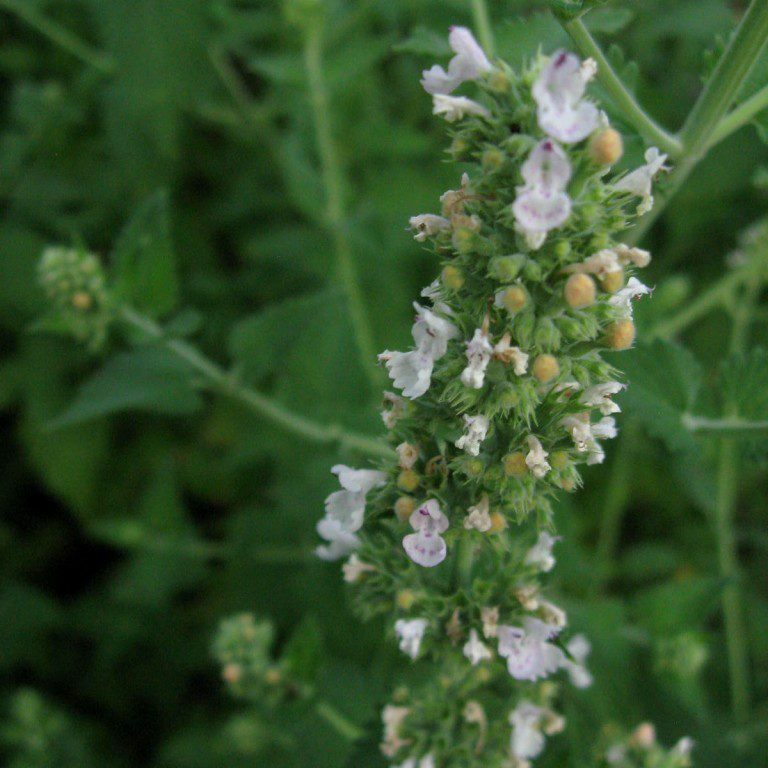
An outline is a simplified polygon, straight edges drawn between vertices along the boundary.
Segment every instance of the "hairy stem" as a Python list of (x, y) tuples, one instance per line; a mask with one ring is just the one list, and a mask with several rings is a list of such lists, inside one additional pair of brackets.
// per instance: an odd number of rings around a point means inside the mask
[(204, 378), (210, 387), (237, 401), (256, 414), (288, 432), (318, 444), (335, 445), (372, 456), (390, 458), (393, 454), (392, 449), (383, 442), (367, 436), (348, 431), (336, 424), (322, 424), (293, 412), (272, 399), (239, 382), (224, 369), (204, 356), (194, 347), (185, 341), (166, 337), (162, 327), (149, 318), (123, 306), (120, 311), (120, 318), (128, 325), (140, 331), (152, 339), (162, 342), (171, 353), (184, 360), (199, 374)]
[(756, 421), (750, 421), (735, 417), (726, 417), (719, 419), (715, 419), (688, 414), (684, 414), (682, 418), (683, 426), (690, 431), (701, 434), (718, 435), (738, 435), (746, 433), (753, 434), (768, 434), (768, 420)]
[(617, 107), (644, 138), (672, 157), (678, 157), (682, 152), (683, 148), (680, 140), (657, 123), (645, 110), (626, 87), (615, 71), (600, 47), (580, 18), (577, 18), (563, 23), (566, 31), (582, 54), (595, 60), (598, 66), (597, 77)]
[(348, 741), (357, 741), (365, 736), (364, 731), (357, 726), (330, 704), (323, 701), (318, 701), (315, 706), (315, 710), (319, 716), (323, 718), (336, 732)]
[(320, 27), (314, 26), (307, 30), (304, 39), (304, 57), (317, 144), (326, 199), (325, 219), (333, 238), (338, 276), (348, 302), (355, 338), (363, 369), (375, 388), (379, 384), (376, 367), (374, 367), (375, 349), (372, 333), (357, 275), (347, 228), (346, 216), (343, 199), (343, 183), (341, 167), (332, 131), (330, 105), (323, 71), (322, 34)]
[(495, 40), (486, 2), (483, 0), (470, 0), (472, 9), (474, 24), (481, 44), (487, 55), (492, 58), (495, 54)]
[(111, 75), (116, 70), (116, 63), (110, 56), (95, 49), (74, 34), (47, 18), (28, 3), (17, 0), (0, 0), (0, 9), (4, 10), (15, 15), (29, 26), (66, 52), (105, 75)]

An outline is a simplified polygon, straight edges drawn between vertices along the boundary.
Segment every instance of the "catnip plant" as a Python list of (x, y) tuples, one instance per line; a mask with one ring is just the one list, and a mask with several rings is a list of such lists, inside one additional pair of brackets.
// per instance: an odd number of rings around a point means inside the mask
[[(566, 725), (557, 710), (560, 685), (591, 686), (588, 638), (569, 632), (567, 615), (549, 596), (545, 579), (556, 563), (557, 536), (552, 507), (558, 491), (575, 492), (582, 483), (580, 467), (604, 461), (604, 441), (616, 437), (618, 405), (611, 399), (627, 385), (603, 352), (627, 350), (635, 342), (632, 302), (652, 291), (635, 275), (651, 261), (649, 252), (622, 243), (622, 232), (653, 207), (652, 181), (667, 170), (665, 153), (649, 147), (643, 166), (619, 175), (610, 170), (622, 155), (622, 138), (586, 91), (598, 66), (565, 50), (538, 57), (517, 73), (503, 61), (490, 59), (467, 28), (453, 27), (448, 38), (454, 54), (446, 70), (437, 64), (424, 72), (421, 83), (433, 101), (433, 112), (449, 124), (458, 185), (442, 194), (438, 211), (415, 215), (409, 220), (415, 239), (428, 245), (440, 264), (440, 274), (414, 304), (413, 348), (379, 354), (395, 390), (385, 392), (382, 417), (396, 457), (373, 468), (332, 467), (341, 487), (327, 498), (317, 532), (324, 541), (315, 552), (325, 560), (343, 560), (343, 577), (352, 587), (355, 607), (364, 619), (384, 615), (402, 653), (425, 666), (424, 681), (417, 687), (399, 687), (383, 710), (382, 753), (400, 768), (527, 766)], [(671, 767), (689, 765), (690, 742), (683, 741), (658, 764)], [(465, 84), (472, 87), (471, 97), (456, 93)]]

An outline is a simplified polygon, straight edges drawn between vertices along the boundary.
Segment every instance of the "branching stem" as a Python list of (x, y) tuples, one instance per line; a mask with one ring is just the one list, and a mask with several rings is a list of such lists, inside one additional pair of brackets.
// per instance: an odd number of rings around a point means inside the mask
[(291, 411), (274, 400), (241, 383), (224, 369), (200, 353), (195, 347), (183, 340), (168, 337), (157, 323), (127, 307), (120, 309), (120, 318), (128, 325), (140, 331), (153, 340), (161, 342), (171, 353), (184, 360), (199, 374), (204, 378), (210, 387), (239, 402), (254, 413), (287, 431), (317, 444), (334, 445), (372, 456), (388, 458), (393, 455), (392, 449), (381, 440), (348, 431), (336, 424), (322, 424)]

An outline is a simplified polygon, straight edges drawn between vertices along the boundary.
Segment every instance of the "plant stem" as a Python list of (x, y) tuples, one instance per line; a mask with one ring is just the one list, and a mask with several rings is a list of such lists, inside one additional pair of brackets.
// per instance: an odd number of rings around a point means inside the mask
[(490, 21), (487, 5), (485, 0), (470, 0), (472, 9), (474, 23), (481, 45), (488, 57), (492, 58), (495, 54), (495, 43), (493, 31)]
[[(720, 440), (718, 464), (718, 483), (714, 522), (720, 573), (725, 581), (722, 597), (723, 611), (730, 675), (732, 711), (736, 722), (746, 722), (749, 716), (750, 698), (749, 663), (743, 608), (738, 580), (739, 568), (734, 525), (734, 519), (738, 498), (739, 452), (738, 444), (734, 438), (726, 437)], [(763, 281), (762, 272), (752, 269), (744, 294), (739, 302), (734, 303), (732, 311), (733, 321), (729, 348), (732, 355), (744, 352), (753, 310)], [(733, 404), (726, 402), (724, 409), (724, 420), (729, 421), (737, 417)]]
[(337, 424), (322, 424), (295, 413), (270, 398), (239, 382), (224, 369), (201, 354), (195, 347), (180, 339), (166, 338), (161, 325), (127, 307), (121, 307), (119, 315), (124, 322), (157, 341), (161, 341), (168, 350), (188, 363), (197, 373), (201, 374), (211, 387), (239, 402), (253, 412), (285, 430), (314, 443), (338, 446), (373, 456), (391, 458), (393, 454), (392, 449), (382, 441), (346, 430)]
[(707, 148), (711, 135), (735, 99), (741, 86), (756, 62), (768, 38), (768, 4), (763, 0), (752, 0), (709, 80), (686, 120), (681, 133), (686, 157), (696, 162)]
[(336, 255), (336, 265), (339, 278), (347, 299), (356, 341), (363, 369), (374, 387), (379, 385), (377, 371), (373, 364), (375, 357), (375, 346), (355, 268), (347, 227), (343, 198), (343, 183), (340, 163), (333, 135), (330, 116), (330, 103), (323, 73), (322, 32), (319, 26), (311, 26), (306, 32), (304, 38), (304, 58), (316, 137), (326, 198), (325, 218), (333, 238)]
[(721, 120), (710, 136), (708, 144), (708, 148), (715, 146), (751, 120), (758, 114), (768, 108), (768, 85), (747, 99)]
[(736, 417), (726, 417), (719, 419), (715, 419), (688, 414), (684, 414), (682, 418), (683, 426), (690, 431), (702, 434), (721, 435), (726, 436), (730, 434), (737, 435), (743, 433), (768, 433), (768, 420), (760, 421), (749, 421)]
[(79, 60), (107, 76), (115, 72), (116, 62), (109, 56), (93, 48), (75, 35), (47, 18), (32, 7), (19, 0), (0, 0), (0, 8), (12, 13), (49, 40)]
[(680, 140), (657, 123), (644, 109), (626, 87), (615, 71), (600, 47), (580, 17), (563, 23), (564, 28), (582, 54), (595, 60), (598, 66), (597, 77), (616, 105), (640, 134), (663, 151), (673, 157), (679, 156), (684, 151)]
[(318, 715), (324, 719), (336, 732), (349, 741), (356, 741), (360, 739), (365, 735), (364, 731), (354, 724), (334, 707), (325, 701), (320, 701), (315, 704), (315, 709)]

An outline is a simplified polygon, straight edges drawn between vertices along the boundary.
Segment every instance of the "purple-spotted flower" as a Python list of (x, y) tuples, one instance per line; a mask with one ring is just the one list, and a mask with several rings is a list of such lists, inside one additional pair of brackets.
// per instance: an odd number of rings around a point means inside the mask
[(421, 83), (425, 90), (431, 94), (449, 94), (465, 81), (473, 80), (492, 68), (491, 64), (486, 55), (469, 30), (465, 27), (455, 26), (450, 28), (449, 37), (449, 45), (456, 55), (450, 60), (447, 71), (437, 64), (423, 72)]
[(415, 532), (404, 537), (403, 546), (407, 554), (413, 562), (424, 567), (433, 567), (438, 565), (446, 558), (447, 550), (445, 541), (440, 534), (446, 531), (449, 526), (448, 518), (443, 514), (437, 501), (430, 499), (414, 511), (409, 518), (409, 522)]

